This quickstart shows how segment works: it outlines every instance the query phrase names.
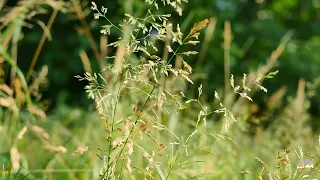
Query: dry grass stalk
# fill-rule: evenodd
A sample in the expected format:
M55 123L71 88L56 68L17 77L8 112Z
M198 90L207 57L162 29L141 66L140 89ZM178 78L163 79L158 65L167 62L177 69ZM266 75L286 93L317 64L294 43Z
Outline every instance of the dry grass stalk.
M106 67L105 57L107 57L108 53L108 45L107 47L108 41L108 37L105 35L101 35L100 38L100 53L101 59L100 64L99 64L101 69L104 69L102 68ZM107 79L107 73L108 75L107 71L102 71L101 73L104 78Z
M278 59L284 50L286 46L291 38L293 34L291 31L288 31L283 37L279 45L276 49L277 50L273 51L270 57L267 61L267 64L261 67L255 72L251 72L247 77L247 82L254 82L257 76L257 75L261 75L263 78L276 64ZM241 108L246 101L242 98L238 98L234 105L232 109L233 114L236 116L238 116L241 111L242 108ZM256 89L252 88L254 85L254 83L251 83L247 85L251 89L251 93L252 95L255 91L256 93ZM261 79L260 82L262 84L264 80L265 79Z
M130 157L133 153L134 152L133 149L134 143L133 138L130 138L128 141L127 145L127 149L128 149L126 154L127 160L126 167L127 169L131 174L132 170L131 163L131 159Z
M273 109L277 108L281 106L281 103L280 103L285 94L287 90L287 88L285 87L281 87L280 89L273 94L271 96L268 100L267 102L267 106L270 108L274 108ZM275 103L276 102L278 103Z
M16 139L19 140L21 140L27 131L27 127L25 125L23 128L18 134Z
M62 146L58 146L46 145L44 148L47 150L51 151L55 153L66 153L67 151L67 149L66 148Z
M163 75L161 75L160 80L160 84L158 93L158 97L157 114L158 119L159 117L160 123L162 122L163 108L161 101L164 88L165 88L166 82L166 77ZM173 52L173 51L170 46L173 35L172 33L169 33L165 39L165 46L164 46L162 59L165 64L168 60L169 52ZM168 32L172 32L172 26L171 24L167 26L167 30ZM182 61L179 59L177 59L177 61ZM176 64L178 63L180 62L176 62Z
M51 36L48 36L49 33L50 35L50 30L55 19L57 15L59 10L55 8L49 20L46 28L44 28L44 31L37 47L33 57L26 76L26 80L29 81L30 78L33 70L36 64L37 60L44 45L46 38Z
M43 120L47 119L46 118L46 113L44 111L37 107L33 105L28 105L27 109L31 114L35 114L34 115L39 117Z
M206 27L209 22L209 20L207 19L204 20L195 24L194 25L192 29L191 28L189 35L187 36L192 36L202 29Z
M260 158L256 157L255 156L255 160L259 162L260 164L265 165L265 164Z
M213 39L213 37L215 29L217 23L217 19L215 18L211 18L208 24L208 27L207 27L204 39L204 42L200 51L199 56L199 63L198 61L199 66L201 66L205 58L206 53L210 43Z
M230 82L229 84L230 76L230 55L231 37L231 23L228 21L226 21L224 25L224 67L225 85L225 94L226 96L229 95L230 91ZM227 98L226 99L227 101Z
M21 156L19 152L17 147L15 146L13 146L10 150L10 159L12 167L12 172L16 173L20 168L21 166L20 162Z
M108 39L106 35L101 35L100 38L100 49L101 57L102 59L107 56L108 50L108 45L107 47L108 41ZM102 60L101 64L103 62ZM103 67L105 66L100 66Z
M41 137L46 140L49 140L50 139L50 135L46 132L46 130L38 126L32 126L32 130L36 133Z
M99 65L103 58L99 52L97 44L96 44L87 22L85 19L85 18L81 5L78 0L73 0L71 1L73 6L74 11L76 14L82 26L84 32L87 38L91 48L92 49L95 56L99 63Z
M19 108L25 101L25 97L26 97L24 92L23 91L22 83L20 79L21 78L16 77L13 82L14 89L15 93L15 98L16 98L18 102L17 103Z
M126 44L121 43L118 47L116 53L116 55L114 63L114 70L118 72L120 72L122 68L126 53Z
M81 50L79 54L80 56L80 58L82 62L85 72L87 72L91 74L92 74L91 64L89 59L85 51Z
M6 98L0 97L0 106L9 108L13 106L15 103L14 99L12 97L8 97Z
M27 23L27 20L31 20L35 16L39 14L43 14L47 12L47 10L41 6L44 5L48 5L54 8L54 12L50 19L47 27L45 27L44 23L40 21L36 22L44 29L44 33L35 53L32 62L30 66L28 75L27 76L27 81L31 75L31 70L33 70L35 63L40 52L46 36L50 29L52 23L56 14L58 10L64 11L65 2L61 1L45 0L26 0L24 1L19 1L18 5L12 8L7 8L3 17L0 18L1 25L0 30L4 29L6 27L10 27L10 29L6 29L7 34L1 43L3 48L6 50L8 49L10 40L13 39L12 48L13 46L12 53L12 60L16 60L18 37L14 38L14 33L17 28L21 28L21 26L26 26L31 28L33 26ZM16 72L12 71L12 76L13 78ZM3 59L1 57L0 62L3 62ZM18 18L21 21L17 21ZM21 36L18 33L17 36ZM11 26L8 25L11 24Z
M80 155L81 155L87 151L88 151L89 147L88 149L88 146L80 146L73 152L73 156Z
M301 115L304 108L303 105L304 107L305 90L305 80L301 79L300 78L298 86L297 95L294 105L294 112L293 117L295 120L295 122L299 121L301 119Z
M256 73L250 73L248 76L248 82L253 82L254 80L257 76L259 74L264 77L276 64L279 58L283 52L289 41L293 35L294 34L290 31L283 36L283 37L278 47L272 52L270 57L268 58L267 63L266 65L259 68ZM261 82L262 83L264 79L262 79ZM252 85L248 87L252 87Z

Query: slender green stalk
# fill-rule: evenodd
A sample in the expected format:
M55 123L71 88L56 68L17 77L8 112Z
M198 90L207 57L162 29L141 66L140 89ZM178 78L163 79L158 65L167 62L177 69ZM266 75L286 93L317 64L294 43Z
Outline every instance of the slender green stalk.
M144 22L145 23L148 17L149 12L151 11L156 1L157 0L154 0L150 6L150 7L147 12L143 20ZM137 37L141 29L139 28L135 36L136 37Z
M170 63L173 58L178 52L179 50L182 46L182 44L183 46L185 42L189 37L188 35L183 41L181 45L179 45L179 46L173 53L173 54L169 60L168 59L167 65Z
M123 145L123 146L120 151L116 156L114 160L110 163L108 164L107 169L101 177L100 179L102 179L106 176L104 175L108 175L108 172L113 163L117 164L117 163L123 152L125 147L126 147L126 143L127 144L130 137L133 132L135 126L139 120L141 116L140 113L137 117L137 118L134 123L134 124L130 130L129 134L126 139ZM151 91L148 96L148 97L140 111L140 112L144 112L143 111L145 108L156 86L153 86L152 90ZM108 159L110 156L109 154L109 156Z
M166 178L167 180L170 174L173 169L173 168L175 165L178 159L182 153L183 149L181 146L180 148L177 155L176 156L176 157L173 163L171 164L170 165L169 171L168 172L166 176Z
M109 164L110 159L111 157L112 141L113 138L112 138L114 131L114 124L115 120L116 112L117 109L120 96L120 91L122 86L122 82L119 86L117 94L117 96L114 109L112 117L112 125L111 130L109 136L108 152L108 156L107 163ZM107 178L108 176L108 170L107 172Z

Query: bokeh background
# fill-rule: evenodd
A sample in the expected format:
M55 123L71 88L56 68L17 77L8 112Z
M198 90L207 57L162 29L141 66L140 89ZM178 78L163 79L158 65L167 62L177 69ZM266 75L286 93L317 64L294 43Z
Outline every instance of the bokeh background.
M302 147L306 153L315 154L319 151L318 139L320 127L320 37L320 0L192 0L182 5L183 11L182 17L171 7L161 7L158 12L172 15L169 20L174 24L179 23L183 33L187 34L193 24L207 18L212 18L211 30L205 29L200 37L201 43L194 47L200 56L185 57L194 70L191 77L195 84L185 86L185 95L196 96L198 92L197 86L203 84L203 101L209 104L214 102L214 90L223 92L225 85L225 24L230 21L231 33L229 72L240 80L244 72L249 74L266 65L274 53L278 58L270 67L270 71L280 70L275 77L264 82L264 86L268 88L268 93L260 92L253 94L254 103L244 103L239 117L242 121L232 133L235 141L240 143L236 148L228 144L217 145L216 165L222 167L217 176L226 179L231 176L235 179L246 178L242 170L258 171L255 165L254 157L260 157L271 164L277 161L277 152L290 148ZM19 102L18 89L14 82L13 67L6 59L3 52L0 56L1 62L1 83L12 89L14 102L19 104L16 110L10 110L11 106L1 103L0 138L0 164L9 165L12 160L12 147L17 146L21 156L20 163L25 165L28 170L36 169L29 177L58 178L56 173L41 173L40 169L84 169L76 173L71 171L59 173L59 177L70 179L81 179L90 178L91 171L96 165L95 148L103 145L103 130L101 121L94 109L94 102L88 98L84 90L86 83L74 78L86 72L85 67L89 64L93 72L99 72L104 68L102 64L113 63L103 57L113 55L115 50L105 46L122 35L115 31L107 36L100 33L101 26L108 23L106 20L93 20L90 1L82 0L72 0L63 2L46 0L37 1L27 0L1 0L0 5L0 17L1 27L0 46L10 55L27 79L28 86L32 84L42 71L47 67L47 77L38 84L37 93L31 96L37 107L33 112L27 109L24 101ZM96 5L108 7L108 18L115 24L121 24L125 12L137 17L144 15L148 6L143 0L95 0ZM31 128L41 127L50 138L50 145L67 147L67 153L37 147L47 143L36 130L21 143L15 138L25 125ZM80 145L88 145L92 151L86 155L67 160L71 153ZM33 67L32 62L43 35L45 40ZM213 116L209 121L219 122L219 118ZM2 92L1 97L6 97L4 88L0 88ZM179 120L182 124L185 118L182 114ZM52 27L48 26L51 17ZM158 55L163 55L159 50Z

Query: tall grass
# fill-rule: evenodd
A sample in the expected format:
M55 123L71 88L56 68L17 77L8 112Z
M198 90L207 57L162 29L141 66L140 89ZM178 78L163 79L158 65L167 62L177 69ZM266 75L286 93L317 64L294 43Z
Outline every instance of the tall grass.
M59 10L64 10L65 3L56 1L46 0L40 1L26 0L18 2L17 6L11 8L5 7L1 3L0 34L0 65L1 69L0 86L0 101L1 111L0 132L1 136L0 140L1 148L0 147L1 158L0 163L2 167L1 174L3 179L17 178L18 179L28 176L28 163L24 153L30 144L25 136L35 136L38 144L50 147L54 147L49 140L50 137L44 129L38 126L39 122L46 119L44 108L40 102L42 88L48 83L46 77L48 73L48 67L44 66L39 72L34 72L34 66L46 38L50 38L50 29L56 15ZM44 6L51 6L54 10L53 14L47 25L43 22L39 20L35 22L44 29L44 33L34 54L34 57L30 64L29 72L26 76L18 66L18 56L19 50L18 46L23 36L23 28L32 28L32 22L35 16L46 12ZM65 151L62 147L56 151Z
M109 23L101 27L100 43L95 42L80 1L73 0L69 4L47 0L45 1L24 1L12 11L8 11L1 27L1 58L9 63L16 73L5 74L12 77L12 84L0 84L1 96L0 101L3 119L0 123L0 164L3 164L0 174L1 179L168 179L298 179L318 176L318 171L307 169L296 169L299 159L310 158L314 164L318 164L318 139L305 124L309 119L307 109L309 103L305 97L307 92L305 80L300 80L296 97L290 98L288 104L280 105L276 103L282 99L285 92L285 86L267 99L266 114L261 117L256 117L257 107L253 98L257 91L268 92L261 84L264 80L273 78L278 72L273 70L292 35L292 31L285 34L278 47L267 59L267 63L256 70L240 77L233 75L230 69L230 49L232 42L232 27L230 22L225 21L224 42L223 50L225 55L225 90L217 89L214 94L215 98L214 102L207 102L202 98L205 85L195 86L197 97L186 97L187 87L195 82L192 75L193 69L186 60L188 56L196 58L198 52L193 49L203 41L195 69L200 70L210 43L213 39L217 18L210 18L197 22L187 31L183 31L179 24L170 24L170 14L162 14L157 11L165 5L172 7L180 16L186 1L165 1L147 0L148 8L142 17L125 14L123 23L112 22L107 8L91 3L95 19L103 18ZM91 109L85 110L70 108L61 103L51 115L46 115L41 108L39 101L41 94L40 87L45 83L48 70L45 66L34 78L34 66L52 26L59 9L64 7L75 13L78 20L102 71L96 74L92 69L90 58L85 51L81 50L79 55L86 74L76 77L88 82L85 90L94 101L97 114ZM44 32L37 47L26 78L17 65L17 45L23 22L27 22L26 15L41 11L41 5L50 5L55 8L49 21L40 23L44 28ZM116 31L122 35L117 42L108 42L108 35ZM266 121L272 121L271 126L259 126ZM248 123L255 124L256 129L249 129ZM17 17L21 17L20 21L13 21Z
M81 81L86 80L90 83L85 87L89 97L95 100L99 114L104 121L107 141L105 147L99 156L104 165L100 169L100 179L106 179L123 178L132 176L148 178L158 178L162 179L175 178L196 178L214 175L213 169L199 169L192 171L199 164L205 164L205 161L194 159L186 161L186 157L195 157L204 155L208 157L214 152L214 148L201 149L194 139L202 139L200 143L211 143L216 144L220 139L236 143L228 133L232 123L237 121L229 107L224 105L224 99L215 91L215 97L217 101L214 106L201 103L202 85L198 88L198 98L190 98L184 95L184 84L193 82L188 75L192 72L192 67L184 60L184 56L197 55L197 51L190 50L184 52L179 50L183 46L193 46L199 43L200 30L204 29L209 23L207 19L195 24L186 36L180 29L179 24L175 26L168 22L169 14L158 15L154 10L159 6L157 1L150 1L150 6L144 18L138 18L126 13L124 23L119 26L109 20L108 15L108 9L102 6L101 10L96 4L92 3L95 19L105 18L110 24L102 26L101 34L109 35L114 29L124 35L117 41L111 43L107 46L117 48L116 53L109 58L114 60L113 64L107 65L105 69L106 75L85 73L84 77L77 76ZM230 77L230 59L228 51L231 41L231 32L230 23L226 22L225 47L226 61L225 65L226 87L225 96L229 95L232 87L232 92L249 101L253 101L249 94L253 85L266 92L268 90L259 83L266 78L272 78L277 72L257 74L254 80L248 81L245 73L241 85L236 85L233 74ZM214 131L218 126L208 126L207 118L213 114L222 114L224 124L221 131ZM187 111L190 106L194 106L193 110L198 111L198 115L193 118L184 119L184 121L178 120L181 112ZM158 52L157 45L163 42L165 48L162 58L152 52ZM183 64L179 69L173 68L171 64L175 58ZM156 38L159 42L149 41L153 29L157 31ZM164 5L170 5L180 11L175 5L164 1ZM215 141L206 141L208 137L212 137ZM173 49L175 43L177 48ZM186 163L189 166L183 167ZM179 124L180 128L175 127Z

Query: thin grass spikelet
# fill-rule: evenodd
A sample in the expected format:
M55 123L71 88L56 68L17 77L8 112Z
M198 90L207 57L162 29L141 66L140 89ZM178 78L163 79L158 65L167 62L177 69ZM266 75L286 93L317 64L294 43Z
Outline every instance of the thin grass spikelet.
M123 145L123 141L122 138L119 138L115 139L112 143L112 148L114 149L122 146Z
M26 132L27 132L27 128L25 125L22 130L18 133L17 138L18 140L22 139Z
M154 151L152 151L152 155L144 154L143 157L144 157L148 160L148 164L146 168L147 173L150 169L151 168L153 167L154 159L153 159L155 155L156 155Z
M38 126L32 126L32 130L44 139L47 140L51 139L50 138L50 136L46 131L46 130Z
M12 90L8 85L4 84L0 84L0 91L2 91L6 93L7 95L12 96L13 95L13 91Z
M263 166L260 172L258 178L260 179L258 180L263 180L263 175L265 171L264 172L265 168L264 166Z
M127 160L126 167L129 172L131 173L132 171L131 164L131 160L130 156L132 155L134 151L133 152L134 141L133 143L133 138L131 138L128 140L127 147L127 154L126 152Z
M249 174L253 173L247 170L239 172L242 174Z
M15 146L13 146L10 150L10 158L12 169L13 172L17 172L20 168L21 166L20 162L21 156L19 152L17 147Z
M46 113L41 109L33 105L28 105L27 110L32 114L38 117L39 117L43 120L47 119L46 118Z
M81 155L87 151L88 151L89 147L88 149L88 146L79 146L72 154L73 156L80 155Z
M45 149L55 153L66 153L67 151L68 150L64 147L62 146L58 146L48 145L44 147Z
M206 27L209 22L209 20L207 19L204 20L195 24L194 25L192 29L191 28L189 35L187 36L191 36L193 35L197 32Z
M10 97L5 98L1 97L0 98L0 106L4 107L9 108L13 107L15 103L14 100L14 98Z
M255 160L259 162L260 164L265 165L265 164L260 158L256 157L255 156Z

